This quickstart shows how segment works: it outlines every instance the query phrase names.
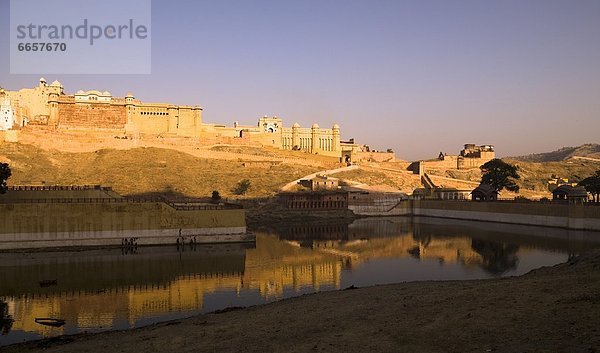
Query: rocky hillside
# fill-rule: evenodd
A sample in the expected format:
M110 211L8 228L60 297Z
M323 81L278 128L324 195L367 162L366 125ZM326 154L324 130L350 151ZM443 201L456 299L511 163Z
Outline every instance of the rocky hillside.
M550 152L526 155L527 156L511 157L512 159L530 162L557 162L579 157L595 159L600 160L600 144L585 144L577 147L564 147L555 151Z

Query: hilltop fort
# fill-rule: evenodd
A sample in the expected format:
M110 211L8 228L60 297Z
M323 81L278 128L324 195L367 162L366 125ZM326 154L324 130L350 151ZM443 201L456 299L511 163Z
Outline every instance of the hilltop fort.
M285 128L282 118L265 116L258 119L257 125L244 125L234 122L232 126L204 123L202 117L202 106L185 106L166 103L156 103L142 102L132 94L128 94L124 97L114 97L109 91L79 91L74 94L66 94L63 86L58 80L49 84L41 77L38 86L14 91L0 89L0 130L9 131L5 138L9 140L18 140L18 130L27 127L48 128L59 131L76 131L91 134L95 132L113 132L118 135L133 139L159 137L192 138L201 143L228 143L262 145L284 150L299 151L338 158L340 162L350 162L361 159L378 160L394 160L394 154L390 149L384 152L372 151L369 146L356 144L353 139L342 141L340 125L335 124L330 128L322 128L316 123L309 128L302 127L297 123Z

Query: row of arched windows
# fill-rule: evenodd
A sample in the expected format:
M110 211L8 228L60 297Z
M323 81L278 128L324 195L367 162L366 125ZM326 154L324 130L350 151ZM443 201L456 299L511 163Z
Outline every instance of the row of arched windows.
M139 113L142 115L147 115L162 116L166 116L169 114L166 112L147 112L143 111Z
M287 203L289 209L324 209L343 208L347 208L347 202L343 201L291 201Z

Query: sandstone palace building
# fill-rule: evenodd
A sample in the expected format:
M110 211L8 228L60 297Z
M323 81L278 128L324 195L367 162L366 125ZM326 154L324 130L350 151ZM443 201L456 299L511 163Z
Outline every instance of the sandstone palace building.
M128 133L161 134L171 134L179 136L199 136L201 131L201 108L197 106L179 106L167 104L144 103L136 99L130 94L123 98L113 97L109 92L89 91L85 92L80 91L73 95L65 94L62 84L56 80L49 86L42 77L37 87L30 89L22 89L18 91L0 91L0 95L7 97L15 113L14 124L21 127L29 124L44 125L61 129L116 130L121 130Z
M132 138L141 138L154 136L191 138L210 141L236 141L241 143L258 144L286 150L294 150L334 157L349 161L359 154L366 153L377 159L393 159L393 152L387 151L382 158L376 151L370 151L368 147L354 144L353 140L346 142L341 141L340 128L336 123L330 128L322 128L316 124L304 128L296 123L289 127L284 127L282 119L275 117L261 117L256 125L242 125L236 122L231 126L204 123L202 119L202 108L198 106L186 106L162 103L149 103L138 100L131 93L123 97L113 97L109 92L91 91L79 91L74 94L66 94L61 83L57 81L47 84L45 79L41 78L37 87L12 91L0 89L0 130L20 129L26 126L43 126L58 130L95 131L114 131Z

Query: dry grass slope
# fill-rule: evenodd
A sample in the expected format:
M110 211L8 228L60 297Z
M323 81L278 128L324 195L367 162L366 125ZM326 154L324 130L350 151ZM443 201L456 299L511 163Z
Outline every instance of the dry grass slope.
M401 173L383 170L368 170L361 167L360 169L332 174L333 177L343 179L354 181L366 184L373 186L382 185L390 186L391 187L407 193L412 193L415 188L421 187L419 176L406 173Z
M207 197L216 189L225 197L234 197L232 190L239 181L248 178L252 185L246 197L265 197L274 195L280 187L291 181L315 172L336 167L333 158L251 146L218 145L204 149L177 150L172 148L144 147L129 149L101 149L78 153L56 150L22 143L16 144L0 143L0 161L9 162L13 171L13 177L8 181L12 184L27 184L44 182L48 184L100 184L113 187L116 191L125 195L156 193L182 194L197 197ZM521 169L520 194L531 198L550 197L546 182L554 175L578 181L600 169L600 161L588 159L571 159L552 162L533 162L507 158L507 162L518 165ZM400 161L391 163L362 164L359 170L338 173L333 176L374 186L387 186L408 193L421 186L419 176L405 171L409 163ZM482 176L479 170L440 170L428 170L429 174L458 180L438 180L441 186L465 188L472 186L459 180L478 182ZM579 154L592 149L597 145L586 145L576 148ZM502 197L511 197L516 195L505 193Z
M213 190L218 190L222 196L233 197L232 190L241 179L250 179L251 187L246 196L251 197L261 197L275 194L280 187L290 181L320 170L316 167L278 163L244 161L243 156L237 161L198 158L182 152L158 148L138 148L127 150L102 149L94 152L76 153L43 150L31 145L0 143L0 159L8 161L13 171L9 184L26 184L44 182L48 184L78 185L83 184L100 184L113 187L115 191L125 195L145 194L158 192L183 194L195 197L208 197Z

